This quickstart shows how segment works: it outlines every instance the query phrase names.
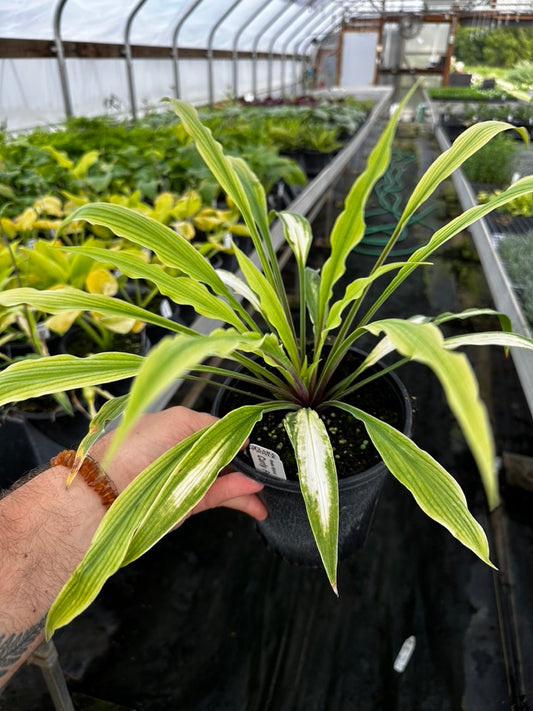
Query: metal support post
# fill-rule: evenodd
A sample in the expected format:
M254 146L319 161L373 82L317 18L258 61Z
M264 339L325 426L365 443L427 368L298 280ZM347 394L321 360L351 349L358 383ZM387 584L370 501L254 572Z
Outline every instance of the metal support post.
M252 77L252 90L255 98L257 95L257 54L259 42L264 34L264 27L256 37L253 44L252 57L253 66L252 68L253 72ZM269 22L270 27L278 21L286 11L292 7L292 3L287 3Z
M130 34L133 21L137 13L141 8L145 4L146 0L139 0L128 17L125 28L124 41L124 54L126 62L127 76L130 100L131 114L134 121L137 119L137 112L135 90L132 58L130 38Z
M322 25L328 22L328 18L320 17L317 22L312 24L312 26L307 28L307 36L303 41L299 41L293 51L293 83L294 91L296 91L297 81L297 73L296 66L298 57L301 57L304 51L304 45L309 45L313 42L314 38L313 36L308 36L318 31L323 31ZM329 24L326 24L326 34L334 27L335 27L339 20L337 15L332 23L329 17Z
M65 5L68 0L58 0L54 14L54 37L60 81L64 104L66 117L70 118L73 114L66 67L63 44L61 36L61 17Z
M207 49L208 75L209 106L212 108L214 104L214 80L213 57L213 44L214 36L217 30L224 21L243 0L235 0L232 4L214 24L208 36Z
M279 41L279 37L291 26L296 18L300 16L300 10L298 9L296 13L295 18L291 18L291 19L287 26L279 33L275 34L268 48L268 80L267 78L268 95L271 96L272 95L273 73L273 49L276 42Z
M238 43L243 32L256 17L260 15L265 8L273 1L271 0L266 0L258 9L254 9L253 13L248 17L245 23L238 29L233 42L232 56L233 66L233 94L235 99L239 96L238 85Z
M40 644L30 656L27 663L33 664L40 668L54 706L57 711L75 711L59 662L58 655L56 648L52 641L48 641Z
M204 0L194 0L181 17L174 30L172 42L172 53L174 70L175 98L181 98L181 92L179 71L178 50L178 36L181 29L185 22L196 9Z
M285 86L285 70L287 55L287 51L288 47L291 43L297 36L301 34L302 30L311 22L311 18L308 16L306 16L303 23L298 24L295 31L287 38L281 50L282 59L281 72L281 79L282 91Z

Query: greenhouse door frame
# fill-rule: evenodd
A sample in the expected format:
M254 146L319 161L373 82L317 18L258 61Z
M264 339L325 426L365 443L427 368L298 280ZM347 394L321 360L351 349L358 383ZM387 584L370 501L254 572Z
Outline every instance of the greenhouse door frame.
M375 37L374 54L371 71L372 77L369 84L374 86L377 82L377 78L375 69L379 58L381 38L381 22L375 22L370 23L366 22L356 26L344 27L340 34L337 51L336 80L336 85L340 87L343 83L343 60L346 48L348 44L346 36L366 34Z

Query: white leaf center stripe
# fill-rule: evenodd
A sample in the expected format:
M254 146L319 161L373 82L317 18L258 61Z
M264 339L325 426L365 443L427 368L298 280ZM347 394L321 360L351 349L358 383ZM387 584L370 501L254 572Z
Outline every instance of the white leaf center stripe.
M312 411L304 411L305 415L305 429L301 436L309 443L310 455L307 459L308 468L307 471L307 479L311 490L316 493L316 503L323 530L327 530L329 521L329 513L332 499L331 491L323 474L325 470L327 458L325 446L324 435L318 431L317 422L313 423L311 415Z

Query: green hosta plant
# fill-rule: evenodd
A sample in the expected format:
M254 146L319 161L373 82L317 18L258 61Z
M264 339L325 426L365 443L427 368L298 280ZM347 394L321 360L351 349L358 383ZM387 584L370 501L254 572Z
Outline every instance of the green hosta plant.
M77 455L82 458L108 419L122 415L112 452L141 413L179 378L210 372L235 376L234 371L203 364L210 355L232 359L246 370L238 374L244 389L261 385L271 396L233 410L211 426L181 442L151 465L122 493L105 516L83 561L50 610L47 633L68 622L94 599L106 579L119 568L140 556L186 515L211 485L220 470L234 458L265 413L280 411L294 446L301 488L316 543L331 585L336 589L338 511L337 478L333 448L319 413L326 405L340 409L362 424L390 472L410 490L423 510L484 561L490 564L486 535L469 512L460 486L442 466L401 432L347 401L373 372L369 368L387 354L398 353L390 371L410 359L427 365L437 375L478 465L490 507L499 505L491 433L473 372L460 347L491 344L533 349L531 340L511 332L508 318L500 316L501 330L446 338L440 327L443 323L488 312L485 308L431 317L373 319L377 310L418 267L425 267L434 251L485 214L517 196L533 191L533 177L522 178L485 205L475 206L439 229L405 261L388 261L391 250L413 213L430 197L438 185L490 139L511 126L497 121L472 126L429 168L414 189L390 239L368 274L353 281L336 297L333 290L345 272L346 259L365 234L364 209L374 185L388 168L396 123L403 106L392 117L368 159L368 164L353 186L330 234L330 254L319 271L306 266L312 243L311 227L304 217L286 211L278 214L298 269L301 314L295 324L269 232L274 215L268 213L264 191L244 160L226 156L189 104L173 100L173 106L212 173L243 217L258 256L254 262L235 246L241 276L215 270L181 234L124 207L101 204L83 205L68 219L95 223L156 253L161 264L149 264L131 254L105 252L105 259L130 278L149 279L170 301L191 306L214 321L213 331L206 335L105 295L89 295L72 287L54 291L14 290L0 294L0 304L30 303L53 314L80 307L114 317L126 315L166 327L170 333L145 357L121 353L102 353L83 359L61 356L11 366L0 374L0 404L49 392L137 376L129 395L106 404L92 423L89 435L81 443ZM333 376L350 349L363 335L373 335L377 343L359 367L340 383L333 385ZM99 248L80 246L67 250L101 260L104 256ZM378 296L369 300L369 289L379 279L386 282ZM161 265L180 270L181 276L170 276Z

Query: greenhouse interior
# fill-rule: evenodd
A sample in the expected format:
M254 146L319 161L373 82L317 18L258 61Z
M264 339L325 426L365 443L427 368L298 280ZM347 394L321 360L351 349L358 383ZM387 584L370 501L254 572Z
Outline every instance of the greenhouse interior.
M0 711L527 711L533 704L533 3L504 0L113 0L1 0L0 22Z

